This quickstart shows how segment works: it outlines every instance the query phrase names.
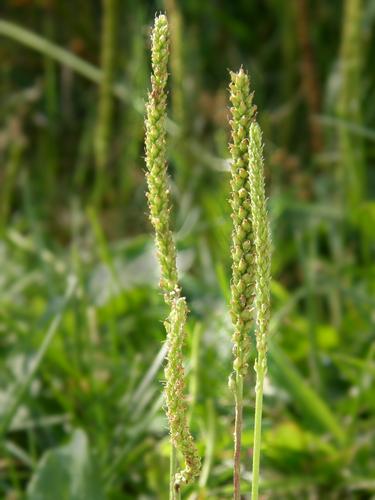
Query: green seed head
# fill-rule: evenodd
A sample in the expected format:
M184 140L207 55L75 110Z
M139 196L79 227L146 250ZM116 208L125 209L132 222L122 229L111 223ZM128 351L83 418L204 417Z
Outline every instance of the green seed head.
M252 324L252 313L254 288L253 241L249 187L248 160L248 144L250 124L255 113L255 108L252 103L252 95L249 89L249 78L242 68L237 73L231 72L230 94L231 108L231 118L230 122L232 138L230 149L232 158L231 167L231 202L233 227L232 236L232 250L231 315L234 328L233 340L234 362L233 368L238 374L245 375L248 368L248 359L250 347L250 339L249 334Z
M253 227L255 252L255 285L256 335L258 355L258 362L265 364L261 368L265 370L267 343L270 315L270 295L271 273L271 239L266 202L264 181L263 150L262 135L261 130L258 124L255 122L251 124L249 139L249 172L251 203L251 211Z
M146 141L145 139L148 189L148 197L151 222L155 230L156 244L161 271L161 278L160 285L167 302L172 301L174 296L179 294L179 290L176 263L176 252L169 221L170 201L168 183L166 155L166 128L165 124L166 118L167 93L166 88L168 74L167 69L169 45L167 19L163 14L156 18L152 36L152 67L153 73L151 79L152 87L146 107Z
M184 391L185 387L183 361L182 352L186 334L185 329L187 313L187 307L185 297L175 298L172 305L171 312L165 323L168 341L168 363L165 369L166 384L165 391L168 417L172 444L181 452L185 460L185 469L176 474L175 481L175 487L178 488L182 485L188 484L198 475L200 468L200 459L194 442L187 423L187 406Z
M165 370L165 394L170 433L173 446L180 451L185 461L185 468L175 475L175 486L177 490L183 484L188 484L198 475L200 467L200 459L187 423L187 406L185 396L185 377L183 363L183 351L187 310L186 299L181 296L176 263L176 250L170 225L170 198L168 186L166 154L166 114L167 96L166 87L168 74L167 70L169 47L167 18L163 15L156 17L152 37L152 66L153 74L151 79L152 87L146 107L146 158L149 208L151 222L154 228L158 259L161 270L160 286L164 294L165 301L170 306L170 313L165 323L168 347L167 362Z

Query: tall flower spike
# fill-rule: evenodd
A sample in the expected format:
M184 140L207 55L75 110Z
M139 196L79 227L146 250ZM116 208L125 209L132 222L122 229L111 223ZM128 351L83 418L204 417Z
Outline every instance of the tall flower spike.
M168 419L172 445L181 452L185 461L185 468L174 476L176 491L183 484L189 484L198 473L200 468L200 459L187 423L187 406L185 398L185 380L182 351L185 338L185 329L187 313L186 299L181 296L181 289L179 285L176 262L176 250L170 226L170 198L168 186L166 154L166 116L167 94L166 87L168 75L167 69L169 50L169 38L167 18L163 15L156 17L152 37L152 67L153 73L151 79L152 87L146 107L146 156L149 210L151 221L155 231L156 248L161 271L160 287L163 292L165 301L170 306L170 313L165 323L168 345L167 364L165 370L165 393Z
M249 77L242 69L237 73L231 73L230 94L232 120L230 122L232 133L232 142L230 149L232 158L231 167L231 201L233 228L232 237L232 270L231 293L231 315L234 328L233 340L234 354L234 370L242 375L246 374L248 367L247 363L250 347L250 341L249 332L252 324L253 288L254 281L253 256L253 243L249 186L248 161L248 136L251 122L255 112L255 107L252 103L253 96L249 90Z
M251 213L253 226L255 250L255 293L256 329L257 359L255 363L256 379L256 394L254 430L252 500L258 500L259 468L261 436L261 427L264 379L267 371L267 349L269 332L270 310L271 259L271 239L266 202L264 180L263 155L262 133L258 124L254 121L250 128L249 143L249 172L251 203Z
M233 343L234 364L233 365L235 377L231 376L230 383L234 391L236 405L235 426L234 473L234 499L240 499L240 473L243 397L243 378L248 369L248 360L250 348L250 331L252 324L252 316L254 289L253 236L252 232L249 178L248 167L248 136L251 122L255 113L255 108L252 103L252 95L249 89L249 77L242 69L237 73L231 72L231 78L230 89L232 142L230 148L232 158L231 167L231 202L233 226L232 239L231 315L234 331L232 339Z

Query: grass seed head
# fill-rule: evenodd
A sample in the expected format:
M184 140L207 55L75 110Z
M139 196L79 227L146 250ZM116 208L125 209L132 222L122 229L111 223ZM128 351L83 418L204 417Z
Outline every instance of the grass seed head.
M230 93L231 109L231 118L230 122L232 138L230 149L232 159L231 166L231 197L232 219L233 223L232 240L231 316L234 327L233 340L234 362L234 371L242 375L246 374L248 367L248 359L250 348L250 339L249 334L252 324L253 291L254 284L253 241L249 187L248 160L248 136L250 127L255 111L252 101L253 97L249 89L249 78L246 72L241 68L237 73L231 72Z

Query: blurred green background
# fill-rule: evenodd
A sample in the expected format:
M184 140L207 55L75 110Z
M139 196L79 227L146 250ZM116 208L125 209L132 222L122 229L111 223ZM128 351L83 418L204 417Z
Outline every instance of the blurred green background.
M375 499L375 200L375 74L373 69L375 4L372 0L248 0L206 2L194 0L137 1L1 0L0 16L0 497L6 500L166 499L168 494L169 443L161 393L165 333L162 322L167 312L157 286L158 273L145 196L143 102L150 84L149 31L156 11L167 10L171 26L171 54L169 150L174 227L183 286L191 310L186 348L187 394L191 409L191 425L204 461L198 484L184 490L184 499L226 499L232 496L233 398L226 385L232 363L228 308L231 222L229 210L228 139L228 70L243 66L249 72L265 140L266 169L273 240L272 336L265 402L261 486L263 499ZM252 369L245 387L245 410L243 491L249 496L254 398Z

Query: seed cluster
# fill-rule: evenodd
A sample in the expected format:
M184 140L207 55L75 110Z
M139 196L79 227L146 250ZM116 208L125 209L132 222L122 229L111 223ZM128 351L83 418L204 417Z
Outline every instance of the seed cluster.
M148 192L147 196L149 202L150 218L155 231L156 244L161 271L161 277L160 286L164 294L166 302L170 304L175 296L180 294L176 263L176 251L172 233L170 229L170 199L168 183L166 155L166 116L167 96L166 87L168 75L167 69L169 50L168 23L165 16L160 16L155 19L155 24L152 34L152 63L153 73L151 77L152 89L148 97L148 102L146 106L146 155Z
M187 307L185 297L178 297L173 300L170 314L164 324L165 324L169 346L168 355L168 362L165 370L166 386L165 390L166 394L167 414L169 422L172 444L180 451L184 458L185 462L185 468L175 475L175 484L176 490L181 485L190 483L198 474L200 469L200 459L192 436L187 423L187 406L184 394L185 386L185 377L184 373L182 351L185 338L185 329L187 313Z
M248 153L249 131L251 122L255 113L255 107L252 103L253 97L249 90L249 78L242 68L237 73L231 72L230 94L231 108L231 122L232 142L230 146L232 160L231 165L231 197L232 219L233 223L232 240L231 316L234 327L233 339L234 363L234 371L243 376L247 373L248 366L248 360L250 349L250 338L249 333L252 326L254 285L254 257L253 234L251 218L251 209L248 166Z

